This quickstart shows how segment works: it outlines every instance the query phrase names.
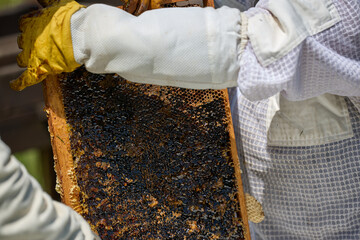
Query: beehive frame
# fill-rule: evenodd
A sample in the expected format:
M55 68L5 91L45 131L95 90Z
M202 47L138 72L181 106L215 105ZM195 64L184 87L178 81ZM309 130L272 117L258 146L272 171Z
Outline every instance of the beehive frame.
M64 107L65 102L63 93L67 94L62 79L75 79L79 74L81 78L96 79L100 78L102 82L116 81L119 84L130 84L129 86L134 86L115 75L93 75L88 73L83 69L79 69L77 73L55 77L49 77L44 83L44 92L46 104L46 111L48 116L49 128L54 155L55 165L59 184L58 190L61 194L63 202L71 207L84 216L88 213L89 209L84 205L81 187L78 183L78 177L76 171L78 163L77 159L81 156L86 149L75 149L74 144L69 140L74 137L73 127L69 122L69 116L66 116L66 107ZM240 206L239 210L244 239L250 239L245 203L240 174L240 169L231 119L229 104L226 90L219 90L216 94L220 93L225 96L224 109L226 116L226 129L229 139L229 150L227 159L233 163L234 175L236 182L237 191L236 198ZM168 101L163 97L167 94L158 94L162 87L147 85L145 88L148 92L144 94L151 98L157 97L163 101ZM194 231L187 239L195 238L200 231L197 227L197 223L189 220L185 220L189 231ZM112 239L116 239L115 235L109 236L100 233L94 223L91 223L94 230L102 236ZM216 235L216 231L207 237L210 239L223 239L221 235ZM147 203L150 207L158 201L150 196ZM91 149L93 156L100 156L103 152ZM187 97L195 92L192 92L200 90L186 90ZM102 168L109 167L101 163L95 166ZM196 99L192 99L192 104L196 105ZM134 84L143 90L144 86ZM97 223L101 224L102 219L98 219ZM237 239L228 237L224 239ZM209 102L213 100L211 96ZM106 227L105 223L101 225ZM143 239L152 239L147 237Z

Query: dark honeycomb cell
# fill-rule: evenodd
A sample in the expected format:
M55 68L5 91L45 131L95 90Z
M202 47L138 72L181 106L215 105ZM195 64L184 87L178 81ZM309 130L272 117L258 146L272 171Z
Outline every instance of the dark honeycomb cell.
M84 216L102 239L244 239L241 218L240 218L235 175L231 154L229 133L227 129L228 116L225 110L225 95L223 91L209 90L195 90L130 83L116 75L94 75L80 69L62 78L61 85L66 116L71 130L70 138L77 182L80 188L80 200Z

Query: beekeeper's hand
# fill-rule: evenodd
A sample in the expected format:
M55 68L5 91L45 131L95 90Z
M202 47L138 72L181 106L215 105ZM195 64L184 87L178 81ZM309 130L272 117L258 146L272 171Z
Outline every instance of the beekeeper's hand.
M14 90L21 90L28 86L30 86L40 82L50 75L58 74L64 72L70 72L81 66L74 59L70 28L70 19L73 13L83 7L74 1L62 1L59 3L57 2L51 6L31 13L23 16L20 21L20 30L22 33L18 39L18 45L23 51L18 55L17 59L19 67L27 67L26 71L17 79L11 82L10 85Z

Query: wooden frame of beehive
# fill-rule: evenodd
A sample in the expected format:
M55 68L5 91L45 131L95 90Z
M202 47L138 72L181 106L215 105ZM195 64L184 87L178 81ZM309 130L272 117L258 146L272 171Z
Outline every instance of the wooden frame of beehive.
M67 116L64 97L66 94L66 88L62 83L63 79L77 78L70 74L57 77L49 77L44 83L44 91L46 106L46 111L48 118L49 128L54 155L55 167L59 184L57 190L61 193L62 201L84 216L88 215L89 208L84 203L84 194L79 183L79 172L75 172L79 164L78 162L83 153L78 152L89 150L80 148L76 149L71 141L74 136L73 127L69 122L69 116ZM233 172L237 190L236 201L240 206L236 210L240 214L239 218L242 220L241 227L244 235L243 239L250 239L250 235L246 211L245 200L242 186L240 168L236 147L234 133L232 125L230 109L226 90L220 90L215 93L225 96L224 108L226 115L226 134L229 138L229 154L224 159L232 162L234 171ZM94 231L103 236L107 236L112 239L116 239L115 234L124 234L111 229L112 232L116 231L112 236L101 234L99 228L99 223L102 228L106 227L106 219L98 219L96 223L91 223ZM188 220L184 222L188 225L188 231L193 238L196 234L200 234L201 230L196 221ZM149 86L146 89L148 97L153 98L155 95L163 100L165 95L160 96L159 94L161 87ZM148 206L153 207L159 202L152 196L142 201L148 201ZM100 169L107 169L110 163L104 163L97 162L93 164ZM214 232L219 232L208 236L211 239L222 238L221 231L215 229ZM95 156L102 156L102 150L93 148L90 151ZM80 69L77 74L81 74L83 78L89 76L84 69ZM107 75L102 77L102 82L109 79L113 79L117 77ZM213 6L213 1L205 1L204 6ZM175 221L176 217L168 218L163 221ZM176 216L181 213L172 210L172 214ZM132 180L124 181L125 186L130 184ZM161 213L153 215L157 217L167 214ZM196 207L196 213L202 210ZM97 205L102 207L102 201ZM195 94L187 92L183 94ZM174 202L182 202L178 200ZM114 178L111 174L109 175Z

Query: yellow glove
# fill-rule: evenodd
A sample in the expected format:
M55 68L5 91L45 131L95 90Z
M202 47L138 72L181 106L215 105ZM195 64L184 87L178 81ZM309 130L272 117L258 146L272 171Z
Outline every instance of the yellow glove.
M27 70L17 79L10 82L11 88L18 91L42 81L49 75L55 75L64 72L71 72L80 66L74 59L70 27L70 19L73 13L83 7L74 1L62 1L51 6L23 16L20 20L20 30L22 33L18 39L19 48L24 50L17 56L17 62L20 67L27 67Z

